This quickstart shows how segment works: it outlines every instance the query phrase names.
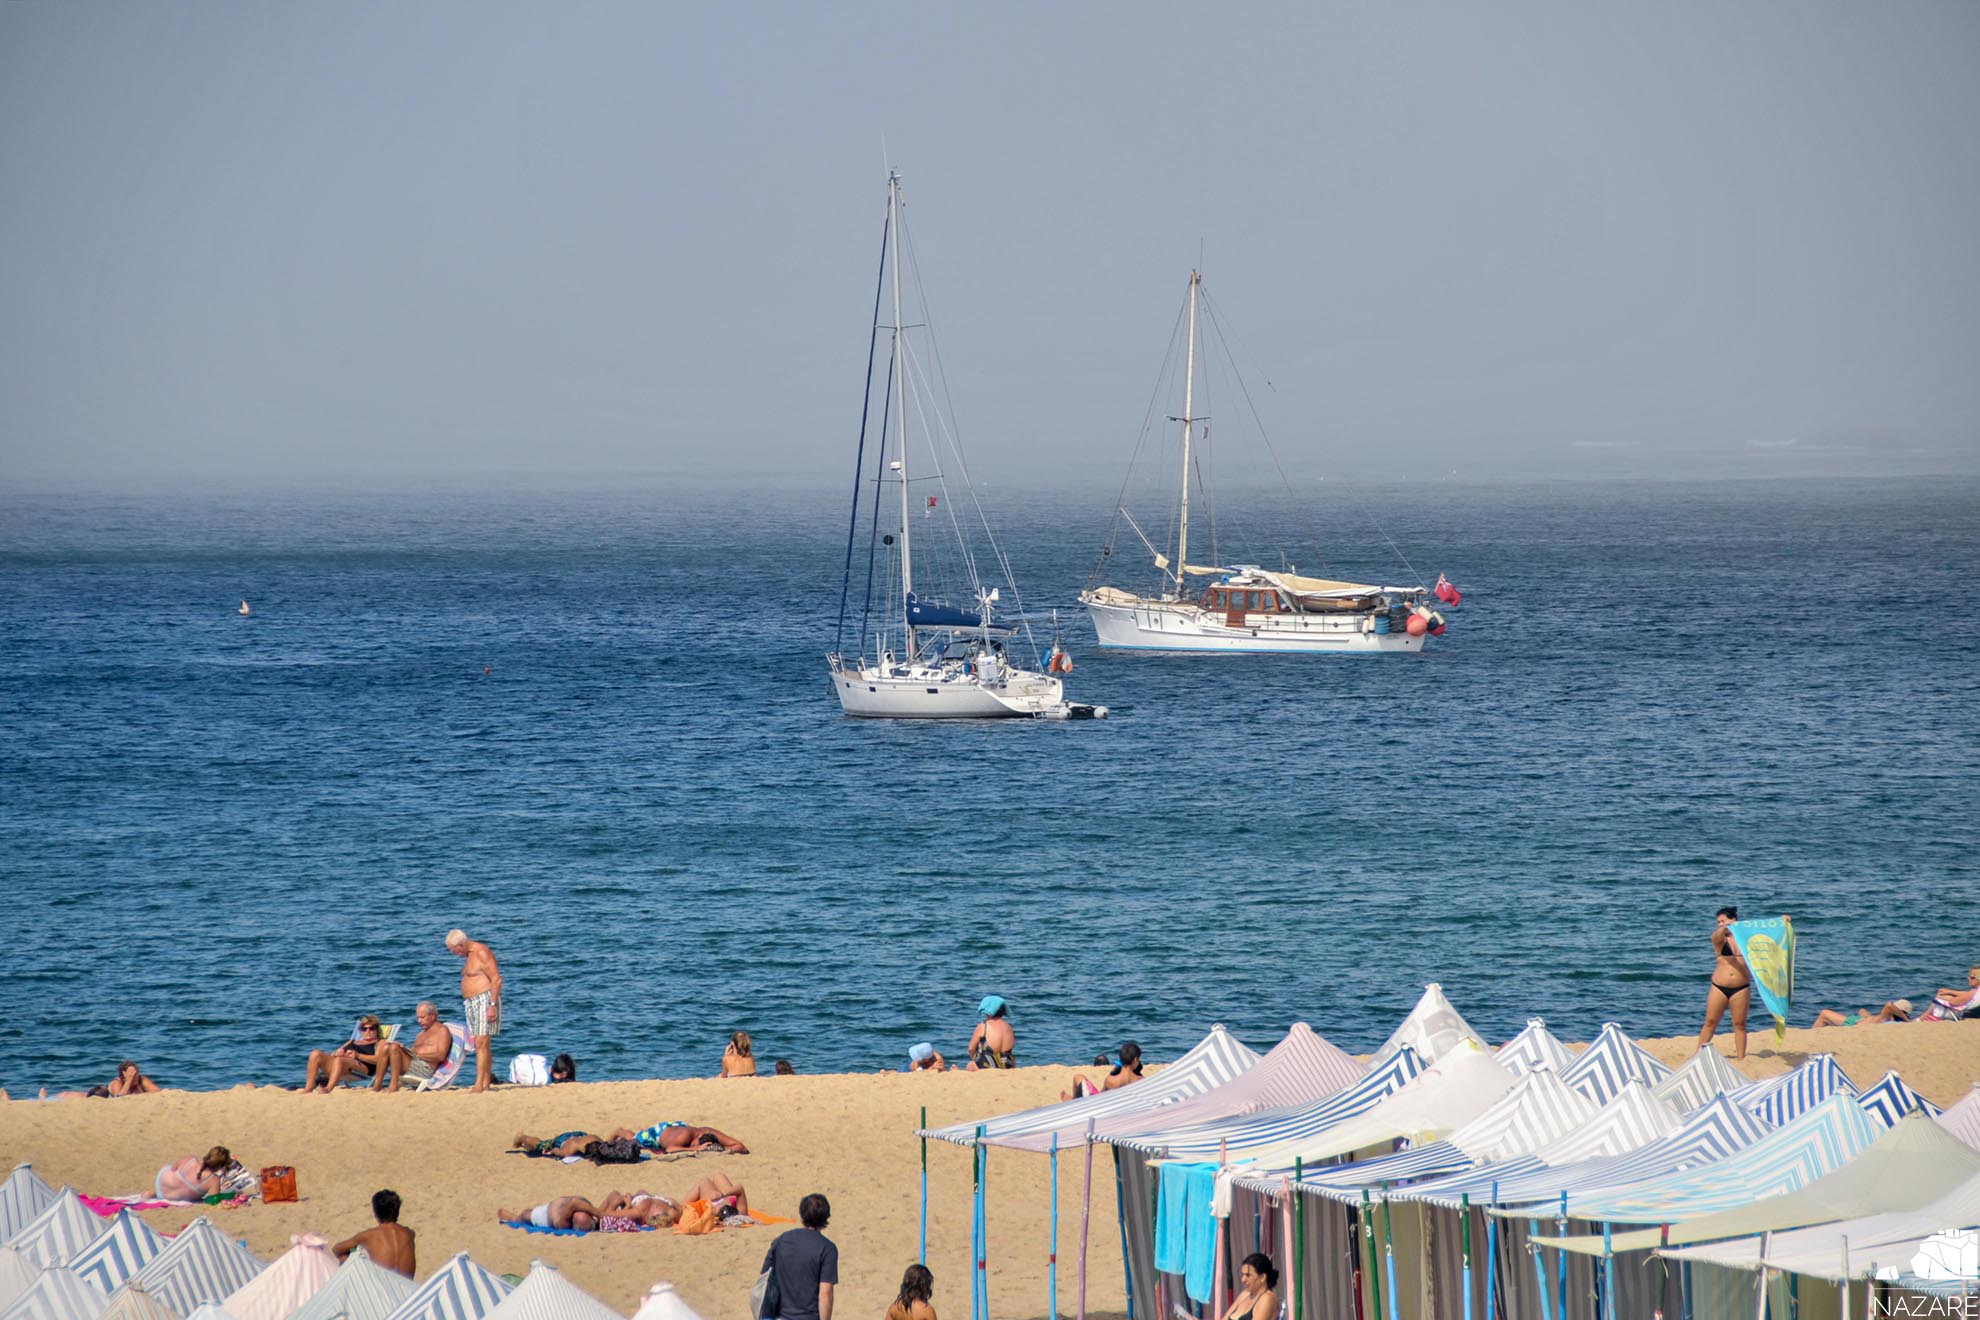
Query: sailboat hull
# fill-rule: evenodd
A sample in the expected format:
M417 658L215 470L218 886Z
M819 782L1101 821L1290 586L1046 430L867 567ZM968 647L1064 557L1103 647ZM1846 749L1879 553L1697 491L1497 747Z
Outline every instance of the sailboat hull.
M858 718L909 719L971 719L1052 717L1065 710L1062 685L1057 679L1023 670L1008 670L996 683L986 684L974 674L917 666L907 669L841 668L831 676L845 715Z
M1206 612L1193 603L1144 599L1107 603L1089 599L1086 603L1101 646L1118 649L1207 652L1322 653L1365 656L1422 652L1427 638L1399 630L1377 632L1379 613L1374 611L1346 611L1338 613L1253 615L1243 624L1231 626L1221 614Z

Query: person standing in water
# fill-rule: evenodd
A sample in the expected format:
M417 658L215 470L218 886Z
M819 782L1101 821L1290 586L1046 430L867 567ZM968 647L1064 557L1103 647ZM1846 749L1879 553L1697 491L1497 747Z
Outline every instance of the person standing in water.
M1730 1007L1734 1039L1734 1060L1745 1059L1747 1050L1747 1018L1752 998L1751 973L1730 932L1731 925L1738 920L1737 908L1728 906L1717 910L1715 927L1710 936L1715 958L1704 1023L1698 1041L1699 1051L1709 1048L1722 1018Z
M464 960L460 982L466 1030L476 1054L476 1079L471 1091L484 1092L490 1088L493 1076L492 1037L499 1032L502 979L496 958L486 944L472 940L459 928L448 931L445 947Z

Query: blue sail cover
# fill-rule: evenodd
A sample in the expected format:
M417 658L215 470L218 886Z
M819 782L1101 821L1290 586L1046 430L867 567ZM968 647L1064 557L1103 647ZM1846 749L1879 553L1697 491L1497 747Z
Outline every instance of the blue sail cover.
M944 628L977 628L983 626L980 613L961 610L945 605L922 602L914 592L906 594L906 611L908 624L917 627Z

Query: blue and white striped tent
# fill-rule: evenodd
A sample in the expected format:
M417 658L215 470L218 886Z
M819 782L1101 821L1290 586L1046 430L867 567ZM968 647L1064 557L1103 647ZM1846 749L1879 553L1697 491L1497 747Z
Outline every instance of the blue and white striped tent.
M356 1247L335 1275L289 1316L289 1320L383 1320L404 1303L416 1289L413 1281L400 1274L377 1265L362 1247Z
M1859 1095L1858 1102L1872 1119L1886 1127L1893 1127L1909 1112L1920 1109L1930 1117L1938 1117L1942 1110L1907 1085L1895 1070L1886 1073L1878 1083Z
M136 1283L175 1314L187 1316L205 1302L218 1303L258 1274L265 1264L242 1244L226 1236L206 1218L199 1218L190 1223L151 1261L138 1271L126 1286Z
M1961 1099L1938 1116L1937 1121L1950 1133L1971 1147L1980 1148L1980 1083L1976 1083L1974 1087Z
M7 1247L0 1247L0 1310L11 1304L40 1276L41 1268L35 1261L18 1253Z
M1816 1055L1790 1072L1758 1082L1736 1093L1735 1102L1777 1126L1786 1124L1840 1092L1854 1098L1858 1093L1857 1088L1831 1054Z
M1762 1198L1794 1191L1842 1166L1869 1146L1879 1132L1851 1095L1836 1094L1798 1119L1722 1161L1650 1181L1591 1189L1568 1198L1568 1217L1610 1223L1659 1224L1723 1211ZM1536 1211L1558 1214L1558 1208L1541 1206Z
M125 1285L117 1289L99 1320L181 1320L142 1288Z
M1261 1057L1237 1040L1218 1023L1204 1039L1179 1059L1132 1086L975 1122L965 1122L917 1134L963 1145L975 1144L979 1127L985 1144L1053 1132L1063 1133L1062 1145L1080 1144L1088 1122L1146 1110L1156 1110L1168 1103L1200 1095L1237 1077L1257 1063Z
M1573 1063L1574 1054L1549 1031L1541 1017L1530 1017L1524 1028L1496 1052L1495 1057L1501 1064L1517 1074L1524 1074L1540 1066L1560 1074Z
M192 1311L185 1320L237 1320L223 1306L217 1303L203 1303Z
M44 1268L65 1264L94 1241L105 1229L105 1220L82 1204L76 1192L65 1185L54 1199L27 1225L8 1242L8 1247L33 1259Z
M1557 1168L1621 1155L1641 1148L1679 1128L1682 1121L1672 1106L1652 1096L1641 1083L1633 1082L1591 1119L1556 1141L1521 1157L1482 1165L1470 1170L1417 1184L1399 1194L1402 1199L1418 1200L1454 1208L1465 1198L1478 1205L1492 1204L1495 1187L1502 1202L1513 1187L1537 1179L1543 1187Z
M57 1266L45 1269L30 1287L0 1314L0 1320L98 1320L110 1300L99 1289L81 1279L65 1267Z
M507 1298L487 1313L488 1320L625 1320L618 1313L569 1282L555 1268L535 1259L526 1278Z
M0 1245L6 1244L55 1199L55 1191L34 1172L31 1164L24 1162L16 1166L6 1181L0 1183Z
M1595 1041L1562 1073L1562 1080L1599 1105L1609 1103L1631 1080L1654 1086L1670 1078L1672 1070L1628 1038L1616 1023L1605 1023Z
M1509 1208L1499 1212L1517 1218L1555 1218L1561 1194L1627 1187L1722 1161L1766 1138L1772 1126L1732 1104L1728 1097L1720 1096L1686 1118L1679 1128L1637 1149L1615 1156L1548 1168L1502 1181L1498 1204ZM1521 1207L1540 1202L1531 1209Z
M1732 1066L1716 1049L1707 1048L1696 1053L1654 1089L1656 1095L1676 1106L1680 1113L1687 1114L1701 1107L1717 1096L1739 1092L1753 1085L1751 1080Z
M1590 1121L1598 1112L1595 1104L1566 1085L1552 1070L1536 1069L1521 1077L1497 1102L1445 1139L1396 1154L1325 1169L1304 1178L1297 1186L1338 1200L1357 1201L1362 1190L1452 1174L1496 1161L1507 1161L1528 1155Z
M1154 1128L1111 1139L1110 1143L1171 1159L1216 1153L1225 1148L1234 1154L1253 1147L1264 1147L1316 1134L1366 1112L1408 1084L1427 1066L1412 1048L1404 1047L1379 1063L1362 1079L1319 1101L1259 1110L1255 1113L1175 1128Z
M389 1316L387 1320L481 1320L514 1290L514 1285L482 1268L464 1252L457 1254L423 1283Z
M68 1261L69 1268L107 1293L112 1295L130 1278L158 1255L168 1241L131 1211L124 1208L104 1223L103 1232Z

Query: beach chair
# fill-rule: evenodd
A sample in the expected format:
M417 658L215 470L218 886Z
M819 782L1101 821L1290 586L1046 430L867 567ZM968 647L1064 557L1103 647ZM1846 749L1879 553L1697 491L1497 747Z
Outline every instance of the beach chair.
M447 1059L432 1075L419 1083L417 1090L421 1092L444 1090L451 1085L461 1068L469 1050L469 1043L464 1024L456 1022L445 1022L452 1040Z
M1932 1004L1919 1017L1918 1021L1929 1022L1943 1021L1952 1022L1960 1021L1975 1015L1976 1009L1980 1007L1979 995L1964 1008L1957 1008L1943 1000L1935 998Z

